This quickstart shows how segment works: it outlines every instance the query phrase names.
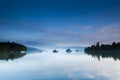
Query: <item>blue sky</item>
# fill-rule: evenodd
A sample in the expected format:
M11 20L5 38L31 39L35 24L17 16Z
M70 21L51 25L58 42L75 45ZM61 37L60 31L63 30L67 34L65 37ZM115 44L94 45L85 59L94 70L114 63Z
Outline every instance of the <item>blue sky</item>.
M25 45L36 46L42 46L46 47L53 46L87 46L96 43L98 40L102 43L110 43L114 41L120 41L120 35L119 37L120 31L120 1L118 0L0 0L0 41L14 41L25 44Z

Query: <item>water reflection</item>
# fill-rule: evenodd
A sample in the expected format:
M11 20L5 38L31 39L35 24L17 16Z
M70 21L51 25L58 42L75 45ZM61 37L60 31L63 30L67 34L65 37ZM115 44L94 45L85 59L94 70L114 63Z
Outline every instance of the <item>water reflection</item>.
M0 63L0 80L119 80L120 78L120 66L119 68L120 63L119 61L115 61L109 58L107 59L105 58L104 60L102 57L101 61L99 61L95 58L92 58L92 57L85 54L79 54L77 55L73 53L72 54L62 53L56 54L48 52L49 53L43 52L42 54L40 53L29 54L22 58L12 61L10 60L6 62L6 60L4 63L4 61ZM6 76L7 73L7 78Z
M116 62L116 60L120 60L120 53L115 51L113 52L103 52L105 53L98 51L93 51L95 52L91 51L92 52L88 51L90 52L86 52L86 54L91 55L93 57L98 58L96 59L100 60L100 58L113 58Z
M0 60L4 60L8 61L9 59L14 60L14 59L22 57L26 55L26 51L19 51L17 50L13 51L9 50L11 51L3 51L5 52L0 51Z

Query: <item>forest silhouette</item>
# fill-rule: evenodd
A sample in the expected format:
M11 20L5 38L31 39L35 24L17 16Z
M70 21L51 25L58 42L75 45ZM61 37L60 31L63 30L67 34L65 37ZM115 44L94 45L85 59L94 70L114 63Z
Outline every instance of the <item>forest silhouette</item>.
M0 60L9 60L9 59L13 60L13 59L22 57L22 56L26 55L26 48L27 50L26 46L13 42L12 43L8 42L0 42Z
M99 42L96 42L98 43L90 46L91 47L86 47L84 51L85 51L85 53L94 57L97 57L100 61L100 57L105 58L113 58L114 60L118 60L116 59L120 60L120 42L114 42L111 44L101 44L101 46Z

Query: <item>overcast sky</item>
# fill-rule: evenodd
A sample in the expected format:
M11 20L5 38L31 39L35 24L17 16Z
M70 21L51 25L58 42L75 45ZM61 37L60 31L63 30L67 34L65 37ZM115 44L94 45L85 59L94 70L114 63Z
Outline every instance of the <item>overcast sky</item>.
M120 41L120 0L0 0L0 41L13 41L25 44L25 45L36 46L48 46L46 47L53 46L87 46L95 43L98 41L102 43L109 43L115 41Z

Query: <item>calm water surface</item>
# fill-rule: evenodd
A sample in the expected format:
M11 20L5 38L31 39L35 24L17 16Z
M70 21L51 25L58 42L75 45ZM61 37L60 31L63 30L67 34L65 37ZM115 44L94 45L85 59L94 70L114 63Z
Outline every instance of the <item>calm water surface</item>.
M42 53L39 53L29 54L21 58L14 60L4 61L0 61L0 80L47 80L45 79L50 80L120 80L120 61L118 60L115 61L113 58L101 58L100 60L96 58L93 58L93 57L86 54L83 54L83 52L78 53L74 53L68 54L63 52L59 53L55 53L46 52Z

